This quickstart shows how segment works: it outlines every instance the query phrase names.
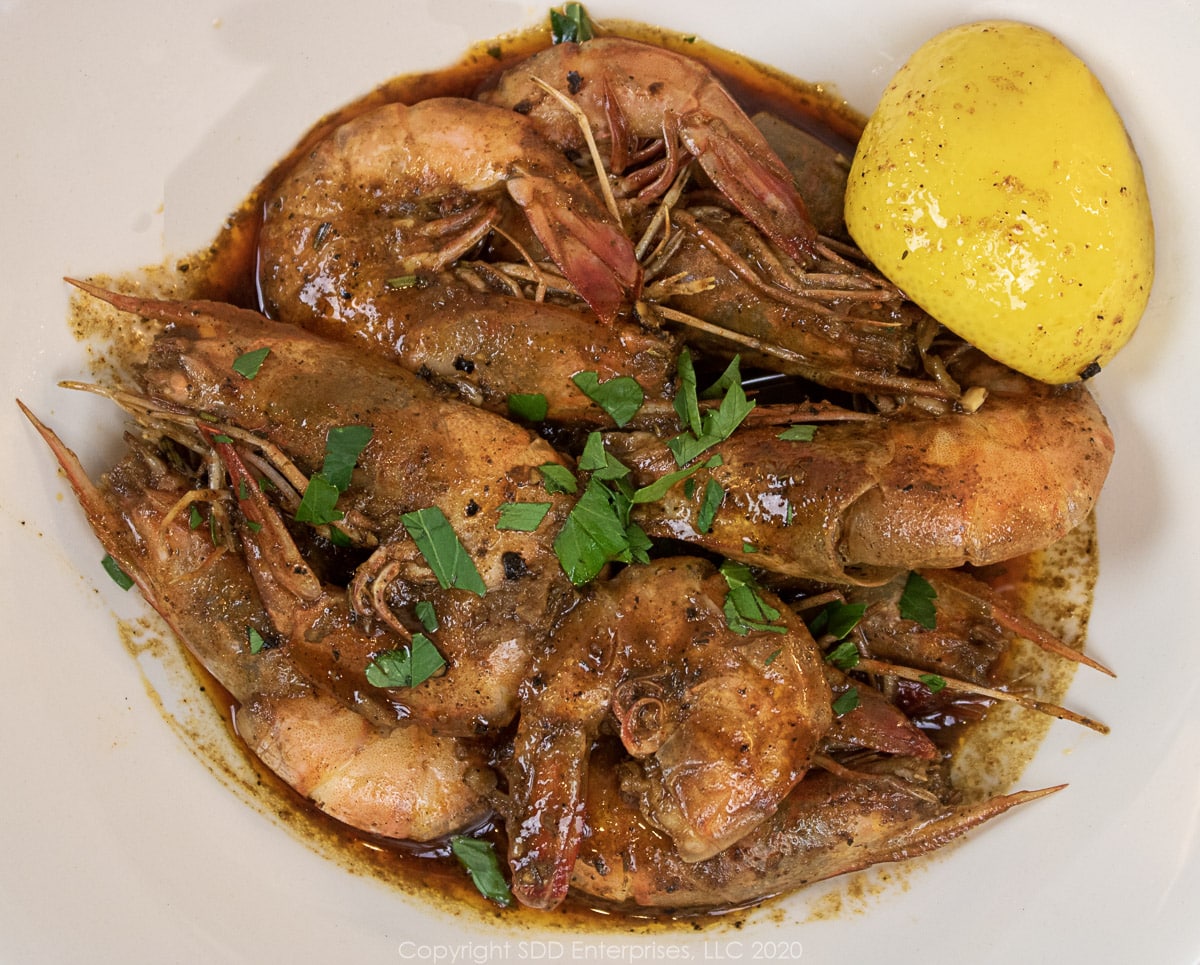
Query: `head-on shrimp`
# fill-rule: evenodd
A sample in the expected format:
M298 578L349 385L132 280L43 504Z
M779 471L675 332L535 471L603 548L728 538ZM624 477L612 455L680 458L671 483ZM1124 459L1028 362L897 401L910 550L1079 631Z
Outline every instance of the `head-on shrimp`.
M612 581L593 585L591 594L557 628L525 688L511 769L509 832L514 894L525 904L552 908L563 899L587 822L585 799L590 748L603 728L612 728L637 764L636 792L642 817L669 837L684 861L699 861L727 848L768 817L803 774L831 719L829 691L814 642L801 622L784 609L776 632L756 630L740 636L729 628L725 611L728 584L710 563L694 558L675 558L627 568Z
M341 670L359 675L382 645L371 638L381 622L394 639L420 628L412 608L424 599L433 603L441 624L433 640L451 668L418 686L387 692L402 710L442 732L471 734L511 719L531 652L567 604L572 592L550 543L570 505L568 496L547 493L538 466L561 461L550 445L520 426L468 405L439 397L426 383L401 368L245 310L212 303L159 302L88 289L122 310L172 324L155 339L141 377L147 392L167 414L206 436L201 445L218 450L234 482L243 514L256 513L255 527L243 528L243 542L276 624L303 628L311 618L322 624L292 635L300 645L322 652L323 614L337 594L314 574L279 518L284 478L269 504L258 479L270 464L289 474L297 496L321 470L331 429L353 425L370 427L372 437L358 457L352 480L336 504L365 559L355 569L349 598L360 637L339 647ZM478 572L484 593L444 585L412 542L405 515L432 509L443 515ZM545 521L533 532L497 528L502 505L534 501L546 505ZM254 350L270 352L253 379L237 374L234 362Z
M571 887L613 905L668 908L678 915L754 904L815 882L885 862L906 860L934 850L1012 808L1057 791L1058 787L1010 793L975 803L956 803L937 766L908 759L882 760L869 770L840 774L811 770L769 818L730 848L699 862L686 862L665 838L641 821L623 785L627 770L610 748L597 751L598 763L590 769L586 801L587 827L571 877Z
M337 683L329 673L314 674L289 646L267 645L257 653L250 639L276 641L271 619L242 556L215 544L209 526L194 526L180 509L197 492L210 504L232 501L232 495L206 489L206 479L184 474L167 451L132 439L126 456L97 485L88 478L75 455L51 431L25 410L61 465L98 539L184 644L236 701L235 720L239 735L266 766L325 813L360 830L396 838L425 841L478 824L491 812L486 798L494 781L483 749L465 740L435 736L415 722L398 721L383 694L336 697ZM333 649L346 642L344 633L332 629L325 643Z
M654 323L683 327L682 336L729 354L737 350L770 370L794 374L832 388L873 394L930 397L943 403L957 398L958 390L936 367L929 373L916 339L927 320L851 246L816 234L795 184L803 178L808 192L828 206L830 196L840 200L845 178L823 148L806 146L803 159L817 154L829 163L791 172L763 134L706 66L681 54L623 38L605 37L578 44L560 43L509 69L482 99L510 107L534 120L552 142L572 152L584 146L586 134L611 145L610 173L626 175L616 180L628 207L632 196L642 203L630 216L641 237L639 255L659 245L646 259L648 283L638 312ZM712 202L712 191L687 189L675 176L685 158L694 158L739 217ZM647 138L665 144L666 156L646 166L632 161ZM645 213L646 203L660 199L670 215ZM776 141L790 144L781 121L770 128Z
M495 89L481 96L488 102L510 108L530 118L546 138L563 150L580 151L587 142L574 112L563 105L566 99L583 113L595 139L611 144L609 167L614 173L623 174L644 140L662 140L667 155L660 163L639 173L637 192L642 198L657 198L669 188L683 162L683 152L695 159L726 198L789 255L804 263L812 257L816 234L789 172L758 130L708 68L696 60L662 48L619 37L603 37L579 43L559 43L519 63L501 76Z
M903 570L991 563L1045 548L1084 521L1093 508L1113 457L1113 437L1099 408L1084 384L1055 388L1035 383L972 353L957 370L962 382L986 387L989 395L978 411L939 415L905 412L817 424L810 441L783 441L778 426L744 426L717 448L724 463L697 471L692 487L676 486L640 521L650 536L678 538L733 558L752 551L754 566L792 576L843 583L880 583ZM608 433L607 442L615 456L634 468L637 485L645 485L677 468L663 441L648 433ZM708 479L720 486L724 500L709 528L699 522Z
M302 158L265 203L259 250L259 284L268 313L300 324L307 316L356 323L356 315L380 312L381 294L407 285L407 277L446 268L484 240L500 220L504 200L516 203L543 248L576 291L601 319L611 321L640 287L640 271L631 244L565 158L538 134L533 124L512 112L465 99L437 98L411 105L386 104L346 122Z

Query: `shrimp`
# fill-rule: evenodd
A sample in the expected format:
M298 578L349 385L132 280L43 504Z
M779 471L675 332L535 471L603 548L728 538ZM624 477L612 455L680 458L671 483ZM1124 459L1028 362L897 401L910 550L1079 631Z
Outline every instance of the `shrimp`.
M750 905L815 882L882 863L906 860L934 850L1011 809L1060 790L1061 786L1013 793L970 804L954 804L937 766L900 758L852 772L811 771L783 801L772 815L733 846L701 862L686 862L661 835L641 821L625 789L629 766L620 763L609 748L601 748L589 773L586 801L587 825L571 877L572 888L613 905L665 908L676 914Z
M415 722L402 722L383 732L372 727L367 720L329 697L310 695L301 697L257 698L238 707L234 720L240 737L264 764L325 813L360 830L388 838L425 842L477 825L491 813L487 800L495 781L481 748L458 739L436 736Z
M338 698L328 676L312 674L289 646L272 646L253 653L249 632L273 640L272 623L242 556L215 545L209 528L190 525L187 512L180 512L199 481L178 469L181 459L131 439L127 453L98 486L89 479L74 453L52 431L21 406L57 458L99 540L188 649L237 702L234 717L239 736L270 770L327 814L359 830L422 842L477 825L492 811L487 801L494 779L482 747L463 740L435 736L413 721L399 721L381 693L352 700ZM327 645L340 645L336 629L326 639Z
M884 583L901 570L992 563L1044 548L1083 522L1095 504L1113 457L1113 437L1098 406L1082 383L1059 389L1036 383L972 353L957 368L963 379L987 388L988 396L979 411L938 415L902 412L817 424L810 441L782 441L779 427L745 426L717 448L723 464L699 468L690 487L674 486L660 504L636 518L651 537L673 537L734 558L752 551L754 565L781 574L848 584ZM609 450L633 469L636 485L645 485L677 468L665 444L650 432L607 433ZM709 479L722 488L723 502L710 528L698 522Z
M585 803L590 745L610 723L627 751L638 763L635 791L642 816L671 839L683 861L699 861L725 849L767 818L806 771L814 748L831 721L830 695L817 650L803 624L783 607L779 633L758 630L739 637L726 622L727 583L709 562L683 556L631 567L601 585L559 625L524 689L511 769L508 823L514 894L526 905L554 908L563 898L588 820Z
M961 388L936 367L936 357L926 351L926 341L938 326L882 277L852 258L825 252L804 272L776 256L764 237L747 221L711 204L691 205L684 201L671 213L674 230L672 251L652 273L670 280L670 284L647 283L645 314L684 331L689 344L711 355L729 357L736 353L750 366L799 377L826 387L869 396L918 397L930 408L941 409L961 396Z
M679 338L663 330L652 330L623 318L602 326L577 306L514 295L477 282L476 272L465 278L444 271L406 289L374 290L317 313L301 302L273 300L270 312L322 336L347 341L458 392L462 400L506 416L513 395L540 394L546 401L546 420L552 423L612 425L601 410L582 393L573 380L580 372L593 371L602 383L619 376L635 379L649 401L671 398Z
M436 98L413 105L386 104L344 123L296 164L265 202L259 247L259 285L268 312L299 324L305 316L345 321L349 315L376 314L394 280L445 268L481 243L498 223L504 198L516 204L548 255L587 304L603 321L611 321L640 287L640 270L630 242L563 156L540 137L532 123L511 112L466 99Z
M585 137L572 111L564 107L564 99L581 110L597 140L611 142L610 169L619 175L636 154L638 139L663 139L667 158L650 170L650 183L640 184L639 196L649 199L664 194L682 164L681 152L691 155L730 202L783 250L802 263L811 260L817 235L788 170L734 99L706 66L681 54L625 38L607 37L576 43L559 43L526 59L503 73L494 89L481 95L486 102L507 107L531 119L543 136L562 150L577 151L585 146Z
M256 580L281 633L317 660L332 660L325 634L344 620L346 637L334 651L339 672L368 692L374 689L361 680L372 654L402 646L419 625L414 613L417 602L432 602L440 624L434 640L451 668L417 687L388 690L390 701L442 734L472 735L510 721L532 651L571 600L572 591L550 544L572 503L567 495L547 493L538 466L562 461L548 444L524 428L468 405L439 397L428 384L399 367L252 312L217 303L151 301L82 286L117 308L170 324L153 342L141 377L149 399L124 398L124 404L154 420L191 430L198 449L218 452L240 495L239 510L256 524L241 531ZM266 477L295 511L300 493L321 469L330 430L349 425L367 425L373 432L337 505L345 527L369 556L356 567L349 594L325 585L305 560L262 489ZM406 514L439 509L479 574L484 594L442 585L408 534ZM547 509L543 523L533 532L497 528L502 505L535 501ZM234 362L247 352L266 349L270 353L253 379L236 374Z

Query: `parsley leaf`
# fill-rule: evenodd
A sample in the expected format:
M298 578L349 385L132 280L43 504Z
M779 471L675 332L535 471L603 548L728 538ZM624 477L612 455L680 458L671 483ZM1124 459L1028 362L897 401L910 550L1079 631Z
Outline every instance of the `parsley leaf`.
M123 570L117 562L110 554L106 554L101 561L102 566L111 579L122 589L127 591L133 586L134 582L132 578Z
M860 654L854 642L849 640L844 640L825 656L825 660L834 666L844 671L850 670L857 665L860 659Z
M748 567L744 564L727 560L719 567L729 589L724 606L727 624L734 633L744 636L755 630L782 633L788 632L786 627L773 621L780 619L781 613L762 598L758 591L758 587Z
M429 638L420 632L413 634L411 647L407 646L381 652L375 655L367 666L365 674L369 683L379 688L414 687L433 676L445 666L446 662Z
M650 484L637 490L632 494L631 501L635 504L654 502L662 499L673 485L688 478L701 468L710 468L723 464L723 457L715 453L706 463L697 463L692 466L664 475Z
M310 479L294 516L297 521L320 525L342 520L344 514L334 508L341 492L319 473Z
M266 648L266 642L260 632L252 626L247 626L247 638L251 654L257 654Z
M696 528L701 533L708 533L711 529L716 513L724 499L725 491L723 487L714 480L710 478L706 483L701 505L696 517Z
M811 622L809 628L812 635L817 638L829 635L835 640L843 640L857 625L865 615L866 603L845 604L835 600L824 607Z
M835 714L840 717L845 715L856 709L859 705L859 695L856 687L851 686L836 699L833 701L832 708Z
M574 585L582 585L595 577L607 562L641 560L646 550L632 541L628 526L628 501L618 492L604 485L602 481L593 476L568 516L553 545L564 571ZM637 529L641 539L648 543L644 533Z
M482 597L486 592L486 587L473 561L460 541L443 512L438 507L430 507L401 515L401 521L413 539L443 589L452 587L471 591Z
M361 453L374 435L370 426L352 425L332 428L327 432L325 456L322 470L311 477L295 514L296 520L317 525L327 524L342 519L344 514L335 509L336 500L349 486L353 470Z
M673 405L676 412L684 426L698 436L701 432L701 416L698 404L698 393L697 378L692 357L688 349L684 347L677 360L677 390Z
M604 449L601 432L592 431L588 436L578 462L578 468L582 471L593 472L593 478L605 480L614 480L623 478L631 473L628 468Z
M593 371L584 371L575 375L572 380L583 393L611 416L618 427L623 427L641 407L644 401L643 390L636 380L628 376L618 376L601 383L597 373Z
M496 526L497 530L506 530L528 532L535 531L549 511L552 504L548 502L514 502L500 505L499 510L499 519Z
M545 420L548 413L548 401L545 395L540 393L527 394L523 393L512 393L507 396L507 407L510 414L530 422L539 422Z
M792 425L777 434L777 438L784 441L798 441L807 442L812 441L818 428L814 425L802 424Z
M938 596L931 584L916 572L912 571L909 575L899 601L899 611L902 618L915 621L928 629L937 629L936 611L933 602Z
M513 902L513 897L501 870L499 861L490 842L462 835L453 835L450 840L451 851L462 865L481 894L486 898L503 907L509 907Z
M564 4L561 12L555 9L550 9L551 36L554 44L566 42L581 42L591 39L594 34L594 29L586 11L581 3L572 2Z
M934 694L938 693L947 686L947 681L939 675L930 673L920 674L919 680Z
M327 434L325 456L321 475L341 492L345 491L349 486L353 470L362 452L373 436L372 427L360 425L349 425L331 428Z
M427 632L432 633L438 629L438 620L435 608L433 603L425 600L414 603L414 612L420 622Z
M269 347L264 347L245 353L239 356L232 364L234 371L248 379L253 379L258 373L263 363L271 351Z
M721 387L725 392L718 409L701 411L695 402L699 425L693 423L692 403L686 401L682 403L689 416L684 421L688 424L689 430L670 439L667 444L675 456L677 465L684 466L706 450L728 438L754 408L756 403L747 400L741 385L738 366L740 360L736 356L721 377L702 397L708 398L715 388ZM675 410L679 413L681 404L677 401Z
M537 468L543 477L545 487L548 493L575 493L578 488L578 484L573 473L566 467L557 463L545 463Z

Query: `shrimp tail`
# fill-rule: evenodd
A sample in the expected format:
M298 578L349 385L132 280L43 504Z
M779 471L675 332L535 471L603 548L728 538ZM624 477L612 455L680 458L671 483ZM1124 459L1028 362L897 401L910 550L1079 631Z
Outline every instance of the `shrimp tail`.
M585 795L590 738L583 728L550 725L550 731L539 735L524 731L519 738L518 765L524 765L524 771L517 780L514 795L528 819L510 823L509 861L512 874L512 892L524 906L545 909L557 907L565 897L584 833Z
M789 255L803 263L811 260L815 252L817 234L804 202L786 168L768 153L755 153L735 137L723 121L702 110L680 117L678 124L679 137L715 185L740 212Z

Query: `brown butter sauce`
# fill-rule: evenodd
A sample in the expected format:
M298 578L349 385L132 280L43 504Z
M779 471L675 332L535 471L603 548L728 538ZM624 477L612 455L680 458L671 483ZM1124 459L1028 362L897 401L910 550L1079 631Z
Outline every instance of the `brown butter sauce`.
M166 706L147 676L146 688L171 726L212 772L246 801L285 826L317 851L351 872L375 878L436 908L440 912L524 929L640 933L743 926L749 912L733 910L680 919L654 912L597 910L575 897L556 912L501 910L481 897L443 845L419 846L375 839L349 828L319 812L253 757L232 731L232 700L206 672L152 622L122 625L122 636L134 657L168 667L171 689L194 694L198 687L213 703L211 715L193 705L184 716ZM262 204L284 172L339 124L386 102L410 103L436 96L469 96L487 87L504 68L550 44L549 29L540 27L473 45L459 62L442 70L397 77L317 122L251 192L207 249L135 278L122 278L112 287L153 289L164 297L210 298L259 309L255 276L255 253ZM651 42L706 61L751 114L764 110L805 129L850 155L865 119L830 92L696 39L642 24L609 21L598 24L602 32ZM956 775L968 796L979 796L1008 787L1019 775L1050 723L1046 718L1006 711L985 746L970 758L978 763ZM1085 603L1068 607L1054 588L1057 579L1037 560L1015 561L993 575L1020 595L1035 599L1051 629L1086 622L1094 573L1094 543L1086 536L1087 547L1068 550L1071 559L1086 559L1071 585L1084 587ZM128 339L111 317L77 300L73 322L78 336L121 343L92 364L98 369L136 357L146 334ZM861 905L873 879L883 889L894 887L903 876L893 866L872 879L869 872L850 876L808 910L810 920L840 914L849 903ZM1036 653L1019 656L1024 673L1048 673L1051 701L1060 699L1070 679L1070 668L1048 670ZM503 832L491 829L502 854ZM766 912L779 919L780 910Z

